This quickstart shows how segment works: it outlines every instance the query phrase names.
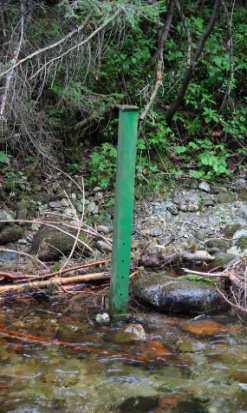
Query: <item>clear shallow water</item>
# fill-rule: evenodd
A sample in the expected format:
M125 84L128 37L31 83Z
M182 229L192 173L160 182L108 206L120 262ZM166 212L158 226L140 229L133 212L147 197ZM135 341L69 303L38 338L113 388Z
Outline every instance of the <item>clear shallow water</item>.
M214 320L221 324L206 325L194 324L202 321L194 321L192 330L188 320L164 316L152 313L139 315L145 322L145 328L148 334L148 340L144 343L120 344L116 342L117 327L100 327L91 322L77 300L71 304L63 303L53 307L31 303L23 303L0 309L0 331L10 330L14 333L26 333L26 337L20 336L18 340L14 338L0 336L0 413L49 413L54 412L69 413L130 413L134 412L163 413L247 413L247 340L246 329L235 321L222 316ZM35 343L33 337L39 337L43 343Z

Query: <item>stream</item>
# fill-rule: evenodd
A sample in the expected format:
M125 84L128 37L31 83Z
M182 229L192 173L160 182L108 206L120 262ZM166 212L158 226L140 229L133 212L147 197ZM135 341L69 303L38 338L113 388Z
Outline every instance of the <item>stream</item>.
M9 337L0 334L0 360L1 364L0 381L0 412L9 413L49 413L53 412L68 413L130 413L134 412L161 413L247 413L247 343L246 328L235 318L225 315L208 318L185 319L148 312L138 314L147 334L147 340L143 342L119 342L118 337L119 326L97 326L76 297L69 300L48 304L23 301L0 308L0 333L7 330L19 335L19 338ZM37 343L33 337L38 337L43 342Z

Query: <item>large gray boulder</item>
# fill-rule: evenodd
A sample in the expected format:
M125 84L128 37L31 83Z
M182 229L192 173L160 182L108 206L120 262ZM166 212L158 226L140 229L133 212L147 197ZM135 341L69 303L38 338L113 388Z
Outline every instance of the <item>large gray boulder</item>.
M157 310L157 311L166 313L191 315L217 313L222 311L226 306L224 302L214 286L208 283L197 281L192 281L178 277L172 277L161 274L150 275L146 275L136 280L132 286L134 295L141 301Z

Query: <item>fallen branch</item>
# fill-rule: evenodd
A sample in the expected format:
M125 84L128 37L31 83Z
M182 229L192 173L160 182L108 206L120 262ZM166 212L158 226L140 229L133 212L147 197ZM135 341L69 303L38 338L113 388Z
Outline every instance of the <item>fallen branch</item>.
M43 273L45 274L42 273L37 276L33 274L29 274L25 275L25 274L21 275L20 277L24 282L26 278L30 281L43 280L56 277L57 276L63 276L64 274L82 270L87 268L100 265L105 264L111 261L110 259L104 259L106 260L101 260L95 261L88 263L75 266L67 268L61 269L55 272ZM1 271L0 273L0 277L2 275ZM16 277L17 281L20 279Z
M80 283L95 281L99 281L106 280L110 279L106 272L102 272L98 273L94 273L63 278L61 277L56 277L52 279L39 281L30 282L26 282L21 284L2 286L0 288L0 295L7 293L16 292L20 293L28 290L32 290L46 288L56 286L63 286L82 282Z

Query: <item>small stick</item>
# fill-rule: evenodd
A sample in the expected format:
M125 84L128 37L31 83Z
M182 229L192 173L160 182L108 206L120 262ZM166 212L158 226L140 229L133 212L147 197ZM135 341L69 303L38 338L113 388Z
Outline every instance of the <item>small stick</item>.
M227 274L222 273L224 272L212 273L202 272L188 269L186 268L181 268L187 273L189 273L201 276L214 277L220 277L227 278L230 276Z

